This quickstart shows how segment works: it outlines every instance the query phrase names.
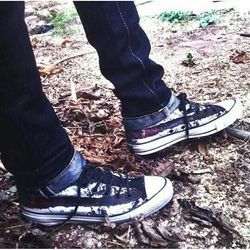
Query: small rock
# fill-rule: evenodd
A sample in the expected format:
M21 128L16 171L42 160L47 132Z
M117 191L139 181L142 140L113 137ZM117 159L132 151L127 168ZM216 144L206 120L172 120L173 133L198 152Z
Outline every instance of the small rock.
M30 33L31 35L38 34L42 34L47 32L54 28L54 25L49 23L46 23L42 21L41 21L36 25L34 25L36 26L30 29Z
M42 20L48 20L48 18L51 14L51 13L48 9L45 9L41 10L37 12L37 16Z
M234 217L240 220L244 219L245 217L244 213L240 212L234 212Z
M34 14L34 12L33 8L25 6L25 18L29 16Z
M109 117L110 116L110 112L106 109L101 109L97 111L96 116L100 119L105 119Z
M39 17L38 17L34 15L30 15L26 17L25 20L25 21L28 27L29 26L33 24L31 23L35 23L39 22Z

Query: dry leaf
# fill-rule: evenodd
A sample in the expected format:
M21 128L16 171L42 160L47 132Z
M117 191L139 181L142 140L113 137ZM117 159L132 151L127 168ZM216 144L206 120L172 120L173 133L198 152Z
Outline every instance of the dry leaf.
M150 223L143 221L142 223L142 227L143 231L150 239L149 243L150 243L151 246L157 247L161 246L162 247L166 247L170 244L160 235L151 227Z
M183 232L178 228L167 228L161 225L158 225L156 228L158 231L166 240L174 242L185 241L185 238Z
M115 223L111 223L108 215L106 211L105 213L104 222L104 226L107 227L114 229L116 226L116 224Z
M170 161L168 161L164 163L159 163L157 167L156 167L152 170L152 174L155 175L165 177L171 173L174 167L174 163Z
M198 152L204 155L207 155L208 154L207 145L208 144L200 143L198 145Z
M242 63L244 63L250 60L250 57L246 54L247 53L243 51L239 52L237 50L237 55L234 55L229 58L233 61L233 62L237 64Z
M71 42L71 40L69 39L64 39L61 44L61 47L64 48L66 47L66 44Z
M241 236L241 234L235 229L235 225L226 217L223 215L221 215L219 219L222 224L224 228L234 233L239 236Z
M160 241L164 241L164 239L151 227L154 225L149 225L151 224L146 221L143 221L142 224L143 231L145 232L148 237L152 240Z
M149 238L145 236L143 232L141 223L137 221L135 221L134 224L138 239L139 243L145 244L149 244L150 242Z
M223 133L223 137L226 139L228 139L228 135L226 130L224 128Z
M56 74L64 71L63 70L63 69L59 67L51 66L41 65L36 66L38 67L38 69L40 76L47 76L52 74Z
M36 48L36 46L39 42L39 39L37 37L33 37L32 39L31 37L31 44L33 48Z

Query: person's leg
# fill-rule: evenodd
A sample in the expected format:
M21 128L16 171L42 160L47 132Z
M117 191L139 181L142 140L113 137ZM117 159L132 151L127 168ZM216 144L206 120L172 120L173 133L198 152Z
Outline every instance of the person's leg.
M189 138L205 136L216 133L233 123L240 116L241 110L240 103L232 100L214 105L200 105L195 103L191 103L183 94L176 97L161 79L163 75L163 68L159 65L149 59L150 47L149 40L139 24L139 17L135 6L133 2L104 1L100 2L74 2L91 45L96 48L99 56L100 68L104 76L114 84L116 96L121 100L123 121L125 129L128 145L137 154L145 155L159 151L179 141Z
M40 79L32 50L26 25L24 21L24 2L1 2L0 13L0 98L0 140L1 160L6 168L15 176L17 182L24 186L32 188L47 184L65 168L70 162L74 154L74 150L67 135L59 123L54 111L43 93Z
M111 222L121 222L129 220L142 214L147 215L154 213L169 202L173 194L173 189L170 181L162 177L150 177L144 176L132 178L104 171L88 163L72 146L67 135L61 126L51 106L43 93L32 50L26 26L24 22L24 2L1 2L0 7L0 132L0 145L1 159L6 168L14 175L17 185L19 201L23 215L32 222L49 225L72 221L77 222L97 222L102 223L108 215Z
M164 72L162 66L157 64L149 58L150 48L150 43L145 33L139 25L139 17L135 6L133 2L100 1L85 1L77 2L74 3L79 14L89 42L97 51L99 56L100 68L103 75L114 84L115 88L114 92L121 102L122 112L123 117L136 117L152 113L165 107L169 102L171 95L171 91L162 80Z

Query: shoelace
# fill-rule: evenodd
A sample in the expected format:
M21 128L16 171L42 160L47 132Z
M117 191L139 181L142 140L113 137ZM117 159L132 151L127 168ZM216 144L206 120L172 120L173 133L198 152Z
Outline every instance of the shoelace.
M201 105L197 103L192 102L188 100L186 94L184 93L180 93L177 97L180 101L180 105L179 110L182 111L183 111L185 127L185 130L187 138L189 138L189 128L188 115L190 112L194 112L198 114L200 111L200 109ZM213 105L209 105L203 105L203 107L205 107L206 112L209 108L216 112L218 112L215 106ZM187 110L187 105L188 103L190 107Z
M189 138L189 126L187 114L188 114L188 109L187 111L186 106L189 102L190 103L187 99L187 97L185 93L180 93L177 97L180 101L180 105L179 110L182 111L183 111L184 118L185 128L187 138Z
M116 194L117 198L119 198L120 194L121 191L123 187L126 187L127 191L127 196L130 197L131 195L128 176L126 173L125 178L121 175L117 176L113 175L111 171L105 171L99 168L99 166L89 166L89 164L87 164L87 165L83 170L76 184L77 186L77 203L74 209L65 220L60 225L60 227L70 220L72 217L76 215L81 197L81 188L83 187L87 187L89 183L93 182L97 182L96 183L95 187L91 191L96 192L100 184L103 183L106 185L106 189L104 195L109 196L112 188L112 185L115 185L119 187L119 189Z

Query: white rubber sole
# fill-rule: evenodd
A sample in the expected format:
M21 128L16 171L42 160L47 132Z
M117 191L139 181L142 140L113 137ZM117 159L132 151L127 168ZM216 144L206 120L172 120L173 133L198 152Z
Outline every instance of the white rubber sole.
M156 212L167 204L172 199L173 195L173 187L170 181L165 178L165 184L161 190L154 196L152 198L135 209L129 212L115 216L110 216L108 220L112 223L120 223L128 221L138 216L148 216ZM48 214L52 212L48 208L46 214L38 213L36 208L35 212L30 208L22 207L22 212L25 218L29 221L39 224L47 226L51 226L59 224L63 222L68 218L69 214L59 214L61 215L53 214ZM71 218L67 223L104 223L104 217L90 216L85 216L77 214ZM71 208L74 210L74 207Z
M242 106L240 101L235 100L234 104L230 110L219 118L208 123L193 129L189 129L189 138L197 138L206 136L211 135L220 131L233 124L236 120L242 116ZM177 133L169 135L164 134L164 131L155 136L152 136L152 140L143 143L133 144L128 144L128 145L136 155L146 155L154 153L162 150L176 143L187 139L186 132L184 131ZM221 104L216 104L219 105Z

